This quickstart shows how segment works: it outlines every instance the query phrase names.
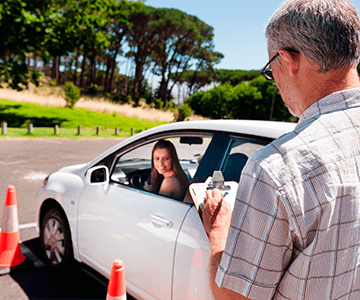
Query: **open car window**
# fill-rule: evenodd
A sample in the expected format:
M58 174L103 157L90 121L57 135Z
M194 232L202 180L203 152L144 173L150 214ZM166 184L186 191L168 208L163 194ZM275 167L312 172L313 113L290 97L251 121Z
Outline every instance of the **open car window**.
M226 181L234 181L239 182L241 173L249 157L255 152L263 148L266 144L265 142L258 140L236 137L231 137L229 143L229 148L228 153L224 156L224 161L221 168L223 174Z
M132 188L143 189L145 182L149 180L151 171L151 154L154 146L158 140L156 140L141 146L135 147L124 154L120 154L116 157L114 166L110 176L112 181ZM201 137L197 135L198 136L172 136L165 138L173 144L176 150L179 160L181 166L188 178L192 180L201 162L203 156L210 143L212 138L208 136Z

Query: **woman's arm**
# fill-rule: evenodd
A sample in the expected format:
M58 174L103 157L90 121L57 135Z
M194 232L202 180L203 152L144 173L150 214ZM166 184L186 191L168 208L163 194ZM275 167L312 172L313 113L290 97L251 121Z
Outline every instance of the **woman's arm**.
M176 177L174 176L170 176L172 177L164 178L164 180L162 182L159 192L159 194L164 196L171 197L174 195L179 193L181 186L180 188L180 183Z

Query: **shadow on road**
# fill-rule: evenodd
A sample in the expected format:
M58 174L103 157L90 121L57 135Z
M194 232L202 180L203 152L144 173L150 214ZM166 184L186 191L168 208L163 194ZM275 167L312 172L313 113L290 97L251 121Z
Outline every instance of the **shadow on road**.
M100 299L104 300L106 297L108 287L102 284L80 269L80 267L76 265L70 271L64 272L60 272L53 270L47 266L41 267L30 266L25 269L16 271L11 273L11 277L15 280L30 299ZM39 238L34 239L23 242L40 260L42 257ZM129 294L127 299L134 299Z

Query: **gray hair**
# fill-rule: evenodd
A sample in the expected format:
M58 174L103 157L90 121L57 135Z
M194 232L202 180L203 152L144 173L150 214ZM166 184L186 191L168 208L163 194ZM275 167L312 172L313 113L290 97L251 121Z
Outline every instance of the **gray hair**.
M319 65L319 72L323 73L338 69L353 67L358 65L360 57L360 22L358 14L353 5L347 0L286 0L272 16L267 26L265 31L268 42L268 48L269 52L274 53L281 49L292 49L297 51L309 59L315 62Z

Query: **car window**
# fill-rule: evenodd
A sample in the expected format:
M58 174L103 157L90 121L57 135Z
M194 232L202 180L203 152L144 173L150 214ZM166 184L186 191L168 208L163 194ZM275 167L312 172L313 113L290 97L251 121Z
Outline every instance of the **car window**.
M223 173L225 181L234 181L238 182L240 179L241 172L247 161L250 156L255 152L259 150L264 147L266 143L262 141L248 139L244 138L232 137L230 140L230 145L228 153L225 156L221 169Z
M158 140L156 140L150 143L136 147L124 154L121 154L117 157L115 165L111 173L111 180L114 182L140 189L143 189L144 183L149 180L151 169L151 155L153 147ZM204 137L177 136L165 138L173 144L176 150L179 160L181 166L187 176L191 181L193 178L204 154L211 141L211 137L208 136Z

